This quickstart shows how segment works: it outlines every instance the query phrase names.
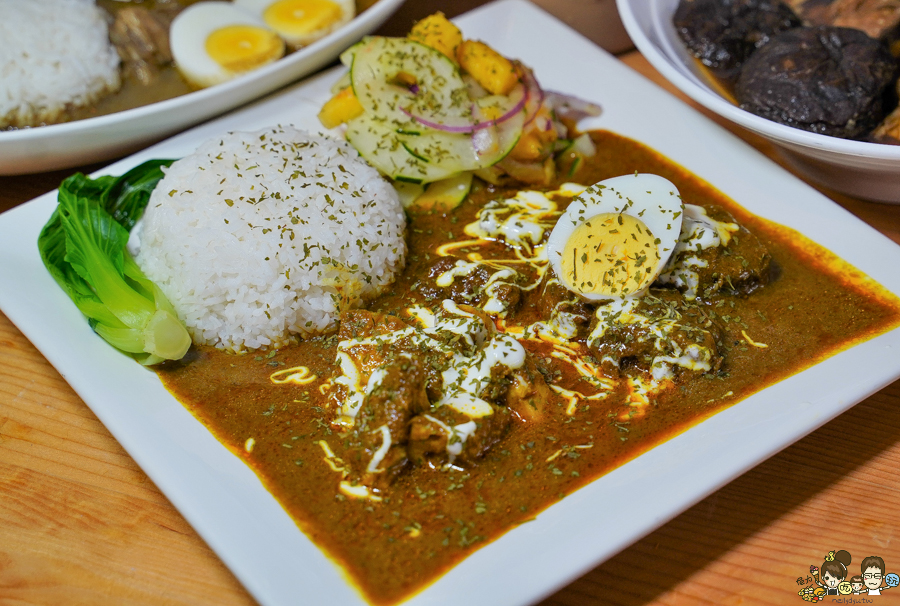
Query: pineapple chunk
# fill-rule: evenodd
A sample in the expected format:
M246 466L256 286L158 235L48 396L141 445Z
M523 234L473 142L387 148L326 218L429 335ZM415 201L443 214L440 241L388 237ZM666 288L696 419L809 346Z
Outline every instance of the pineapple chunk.
M530 124L525 130L514 148L510 153L510 157L521 162L528 162L543 161L553 152L554 144L558 138L558 133L551 123L552 115L546 105L542 105Z
M318 115L318 118L325 128L333 128L362 114L364 109L355 96L352 87L347 87L336 94L324 104Z
M421 43L442 53L451 59L456 60L456 52L463 39L460 30L441 13L437 12L417 22L407 36L410 39Z
M467 40L460 44L457 50L457 59L463 69L467 72L483 87L492 94L508 94L520 79L513 63L498 53L485 43L479 41Z
M535 132L530 132L522 135L517 144L510 153L510 157L521 162L530 162L543 160L545 150L545 146Z

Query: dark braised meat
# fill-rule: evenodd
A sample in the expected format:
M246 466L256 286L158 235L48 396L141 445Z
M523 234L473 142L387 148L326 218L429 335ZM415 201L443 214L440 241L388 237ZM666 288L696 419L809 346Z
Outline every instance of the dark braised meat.
M706 313L702 306L688 303L677 293L670 291L658 291L628 303L602 305L597 308L591 327L591 335L587 344L591 352L611 374L636 370L643 373L650 373L655 379L670 378L685 371L716 372L721 366L724 357L720 351L721 329Z
M424 370L428 395L433 399L439 397L442 381L441 372L447 367L447 355L437 350L423 348L413 339L386 339L373 345L354 347L350 352L362 367L370 370L381 367L402 354L416 357L424 363ZM360 309L341 312L338 336L340 341L385 336L395 332L410 329L410 326L395 316Z
M541 317L558 331L569 330L568 339L581 338L585 336L595 307L562 285L558 280L552 270L548 270L544 278L539 302Z
M420 288L420 292L428 299L434 301L450 299L459 304L467 304L483 309L490 314L503 316L517 307L520 301L521 289L515 282L520 278L517 273L508 269L497 268L483 263L470 262L451 257L443 257L434 263L427 273L428 279Z
M860 29L873 38L882 38L894 34L900 22L900 0L786 0L792 8L809 26L827 25Z
M860 139L875 128L884 116L884 95L896 76L896 63L885 43L871 38L860 30L823 26L812 28L800 28L783 32L751 56L744 66L735 88L735 95L741 108L767 119L807 131L849 139Z
M740 67L754 51L767 43L775 34L801 25L801 21L786 4L779 0L681 0L673 17L675 27L688 49L720 78L733 81Z
M699 257L709 263L708 267L700 269L700 291L705 298L717 293L737 294L746 295L767 284L770 279L771 256L766 247L751 233L742 227L739 233L733 235L731 243L727 247L704 250Z
M362 433L374 431L386 425L396 443L404 443L408 437L408 422L415 415L431 409L425 389L425 375L422 362L415 357L398 357L381 367L385 374L378 385L366 396L357 416L355 431Z
M523 367L510 372L510 382L506 396L506 404L508 409L515 413L518 418L524 421L531 422L540 421L545 409L551 400L551 391L544 378L537 368L531 356L527 356Z
M590 318L593 312L593 307L580 297L569 290L560 283L552 271L547 271L541 293L540 302L541 317L549 318L555 313L570 313L578 319L579 324L586 324L590 322Z
M476 464L508 431L511 419L508 409L493 405L494 413L477 419L470 419L449 407L441 407L426 415L420 415L412 419L407 453L410 461L416 466L427 465L437 468L451 462L456 465L469 466Z
M395 316L374 312L362 309L348 310L341 313L338 335L339 340L360 339L385 334L406 328L407 324Z
M415 358L397 357L382 367L384 375L380 383L365 398L357 416L350 440L357 447L349 449L347 462L351 467L353 476L368 485L380 488L386 487L408 464L406 445L409 438L410 421L415 415L428 410L430 406L425 389L426 378L421 361ZM377 464L373 458L384 444L390 445Z
M757 237L735 221L732 215L718 206L705 207L706 214L698 216L705 221L698 221L688 207L685 216L679 243L672 258L657 281L657 285L672 286L684 294L686 299L707 299L717 294L745 295L768 283L771 277L771 255L766 247ZM715 230L718 224L724 233L716 238L720 245L703 247L701 243L707 235L705 230Z
M126 69L142 84L152 84L158 75L158 68L173 62L169 41L169 26L181 7L175 3L162 2L154 11L138 6L130 6L119 9L109 32L110 40L115 47Z
M333 386L339 407L339 426L346 431L344 449L341 455L350 484L360 484L383 491L408 467L426 464L436 467L474 465L505 433L514 419L523 424L539 420L552 396L542 374L514 338L496 333L493 321L484 312L464 304L457 306L445 303L432 310L419 309L415 326L392 316L364 310L342 312L338 346L340 361Z

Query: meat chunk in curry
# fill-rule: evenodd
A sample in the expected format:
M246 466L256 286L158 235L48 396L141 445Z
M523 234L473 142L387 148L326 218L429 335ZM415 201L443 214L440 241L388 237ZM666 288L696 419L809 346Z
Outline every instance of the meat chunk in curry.
M429 279L422 288L423 295L432 300L450 299L459 304L471 304L482 308L488 313L504 316L517 307L520 297L520 289L517 283L521 276L515 271L507 268L495 267L485 263L474 262L448 257L444 257L435 262L428 272Z
M337 424L346 431L347 447L342 457L348 482L378 491L386 488L408 466L474 465L505 434L514 418L522 422L538 419L550 392L522 345L512 336L497 332L489 316L481 310L446 299L437 308L415 307L407 320L361 309L342 313L338 347L339 369L332 383L332 398L338 405Z
M735 222L731 215L719 207L713 206L706 208L687 203L680 237L674 253L658 279L658 284L675 287L689 300L709 298L720 292L735 294L748 294L769 281L771 272L771 255L753 234Z
M723 362L720 351L721 333L714 321L706 315L702 307L686 304L680 296L661 292L659 297L649 294L643 297L597 306L587 343L590 350L611 373L623 372L635 366L641 373L648 373L656 380L671 378L677 373L688 371L704 373L717 371Z

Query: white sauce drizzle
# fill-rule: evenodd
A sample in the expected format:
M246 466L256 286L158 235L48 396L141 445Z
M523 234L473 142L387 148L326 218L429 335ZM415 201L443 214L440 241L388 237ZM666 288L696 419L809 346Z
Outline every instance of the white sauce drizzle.
M479 397L490 382L492 368L500 364L514 370L523 366L525 359L525 351L521 344L513 337L500 333L491 339L487 346L472 357L455 358L450 367L442 373L443 383L443 394L437 405L446 405L471 418L479 418L493 414L493 409L488 402Z
M552 219L559 215L556 204L547 195L540 192L526 190L518 192L515 197L502 200L494 200L487 203L478 215L478 221L466 226L465 233L473 237L486 238L503 238L509 245L531 250L543 240L545 232L552 227Z
M388 452L392 444L392 439L390 430L386 425L382 425L371 432L373 433L381 431L382 437L382 444L374 454L367 467L367 471L370 473L378 473L383 470L378 469L379 466Z
M573 341L577 334L576 315L555 309L549 320L526 327L506 326L504 319L508 310L496 295L500 284L514 283L519 274L511 266L527 264L539 274L535 282L520 289L531 290L540 284L549 265L543 239L561 214L553 196L576 197L587 187L567 182L554 192L521 191L513 198L491 201L479 212L477 220L465 226L465 233L474 239L444 244L437 253L446 257L458 249L487 244L489 240L501 239L514 248L515 259L483 259L479 253L468 251L465 258L436 278L435 285L445 288L483 266L492 272L483 292L489 297L481 309L496 318L502 332L493 336L481 317L464 310L451 300L444 300L438 313L420 305L407 309L418 325L374 337L342 341L338 346L338 364L342 373L332 383L346 387L347 394L340 411L351 427L365 397L383 381L385 370L373 370L362 386L365 373L347 351L356 346L379 346L408 338L413 346L440 352L451 362L442 375L442 394L435 406L449 406L471 420L452 427L432 416L423 415L448 435L446 449L450 463L461 454L466 442L478 428L474 420L493 414L492 405L480 397L492 377L492 369L499 365L515 370L525 365L525 350L513 335L549 342L553 347L552 356L569 363L598 390L591 396L555 385L548 386L568 402L567 415L575 414L579 402L605 399L618 383L604 375L599 364L584 359L584 348ZM615 300L597 309L598 321L587 342L602 338L613 323L643 325L659 353L651 364L651 378L627 377L629 409L619 417L626 420L644 415L653 393L671 384L672 365L699 371L709 371L711 352L694 343L683 349L670 340L682 315L671 309L663 319L650 318L635 312L639 298ZM699 279L696 270L709 264L695 255L682 254L727 245L739 225L712 220L703 207L686 204L681 233L676 248L659 280L687 289L687 299L695 298ZM390 432L386 424L372 431L382 433L382 442L366 469L376 474L392 444ZM470 348L477 348L475 355L465 356L435 337L441 332L454 333ZM341 492L351 497L381 500L368 487L341 482ZM341 460L325 455L332 467ZM617 362L607 357L603 362Z
M478 425L473 421L469 421L465 423L456 425L452 427L438 419L430 415L424 415L425 418L437 425L446 433L448 437L446 447L449 463L452 464L456 457L460 455L468 438L473 435Z

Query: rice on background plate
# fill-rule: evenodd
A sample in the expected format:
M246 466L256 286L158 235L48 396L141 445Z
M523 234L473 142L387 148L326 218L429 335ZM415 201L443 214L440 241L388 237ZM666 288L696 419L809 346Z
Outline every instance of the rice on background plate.
M136 260L144 272L159 285L191 332L194 342L235 351L285 344L293 335L308 336L333 328L341 311L357 306L380 293L390 284L405 262L405 215L394 189L344 141L287 127L278 127L255 132L237 132L206 142L192 154L173 163L155 189L140 223L134 228L129 247L137 250Z
M118 90L122 84L118 69L120 60L115 48L110 44L105 13L91 0L0 0L0 128L37 126L58 121L63 118L69 108L90 105L101 97Z

